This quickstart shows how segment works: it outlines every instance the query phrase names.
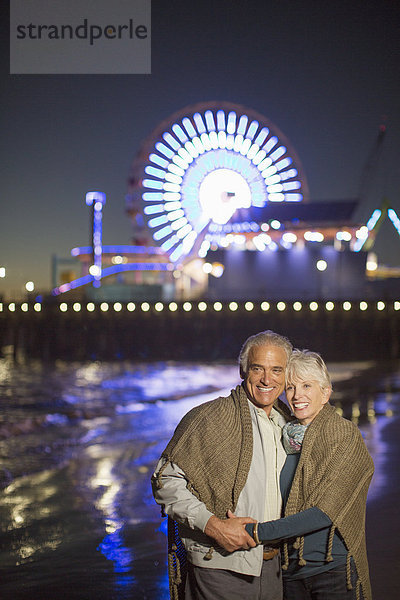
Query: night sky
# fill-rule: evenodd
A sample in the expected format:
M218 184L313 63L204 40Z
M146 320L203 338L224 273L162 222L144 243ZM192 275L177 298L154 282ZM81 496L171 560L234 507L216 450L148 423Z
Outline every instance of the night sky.
M311 200L340 200L358 197L361 188L364 197L357 214L364 221L386 196L400 216L400 4L397 0L320 2L312 1L152 0L152 75L35 75L9 75L8 29L9 15L2 2L1 15L1 92L0 265L7 268L7 277L0 280L0 294L18 294L27 280L34 280L37 289L50 289L51 256L68 257L72 246L89 244L89 211L84 202L86 191L99 190L106 193L103 236L104 244L131 242L131 225L123 210L130 165L142 142L161 121L187 105L208 100L223 100L245 105L267 116L290 140L302 162L309 183ZM400 265L400 239L389 222L382 229L376 246L381 263ZM379 157L371 161L366 173L364 168L373 149L382 123L386 124L386 133Z

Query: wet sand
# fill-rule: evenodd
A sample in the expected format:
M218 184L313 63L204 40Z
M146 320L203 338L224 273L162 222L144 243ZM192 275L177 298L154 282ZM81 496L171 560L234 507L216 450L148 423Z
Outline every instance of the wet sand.
M216 396L215 389L204 389L204 381L218 383L222 394L237 382L236 365L170 365L136 366L99 364L95 365L61 365L49 372L42 366L21 368L18 372L2 365L0 437L1 466L0 519L0 600L137 600L165 600L169 598L166 565L165 522L153 500L149 480L156 461L181 416L194 405ZM399 468L400 365L377 366L364 364L330 365L336 383L334 401L347 417L357 420L377 467L368 502L367 535L374 600L396 600L399 596L397 567L400 558L398 501L400 482Z

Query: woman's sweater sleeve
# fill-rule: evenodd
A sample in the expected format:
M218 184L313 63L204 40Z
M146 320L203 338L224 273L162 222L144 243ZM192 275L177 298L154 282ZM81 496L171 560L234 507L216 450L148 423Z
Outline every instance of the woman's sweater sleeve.
M316 506L292 515L276 520L258 524L258 536L260 541L264 543L269 542L269 543L276 542L286 539L304 535L325 528L332 526L332 522L328 516ZM246 531L253 537L253 524L246 524Z

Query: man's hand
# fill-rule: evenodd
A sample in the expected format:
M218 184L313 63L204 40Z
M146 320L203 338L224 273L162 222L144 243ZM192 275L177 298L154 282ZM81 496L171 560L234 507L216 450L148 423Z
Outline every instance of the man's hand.
M213 515L208 521L204 530L207 535L215 540L219 545L229 552L233 552L240 549L249 549L255 547L256 544L252 537L246 531L244 526L249 523L254 523L257 521L249 517L236 517L228 510L228 520L222 520Z

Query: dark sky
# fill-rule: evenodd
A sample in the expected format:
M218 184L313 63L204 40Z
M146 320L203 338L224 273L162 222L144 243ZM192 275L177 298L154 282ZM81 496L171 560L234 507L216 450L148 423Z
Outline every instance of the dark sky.
M159 122L186 105L209 100L224 100L245 105L267 116L290 140L301 160L309 182L311 200L349 199L358 196L364 168L376 140L381 122L388 127L379 160L373 160L365 181L368 191L358 211L363 220L387 197L400 216L400 3L396 0L320 2L312 1L152 0L152 75L56 75L9 75L8 14L2 2L1 37L5 46L1 54L1 93L0 266L7 267L7 279L0 279L0 294L18 292L29 279L39 288L50 288L50 255L67 257L72 247L89 243L89 210L84 203L85 192L97 189L106 193L103 237L105 243L130 243L131 227L123 209L130 165L141 144ZM400 241L392 226L384 225L378 250L382 263L400 264Z

